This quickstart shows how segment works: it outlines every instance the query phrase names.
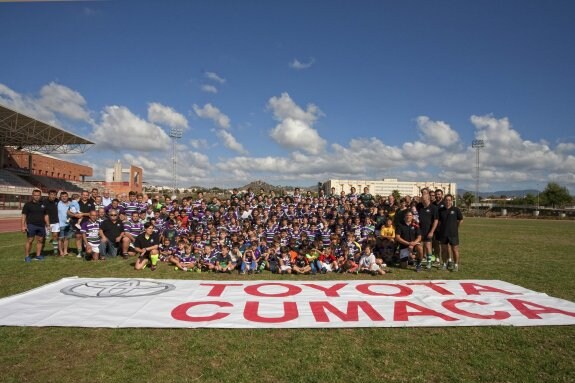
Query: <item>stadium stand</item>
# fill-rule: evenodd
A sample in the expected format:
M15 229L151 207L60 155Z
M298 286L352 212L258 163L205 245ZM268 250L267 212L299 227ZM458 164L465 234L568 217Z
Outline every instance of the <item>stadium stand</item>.
M63 179L53 178L45 176L31 175L24 176L20 176L27 181L35 187L39 188L42 192L46 193L48 190L53 189L60 191L64 190L68 192L81 192L83 189L72 183Z
M33 188L33 185L32 185L23 179L18 176L7 170L0 170L0 185L13 186L18 187Z
M70 182L83 190L87 190L90 191L94 188L98 189L100 194L102 194L105 188L102 184L101 182L86 182L74 181L70 181Z

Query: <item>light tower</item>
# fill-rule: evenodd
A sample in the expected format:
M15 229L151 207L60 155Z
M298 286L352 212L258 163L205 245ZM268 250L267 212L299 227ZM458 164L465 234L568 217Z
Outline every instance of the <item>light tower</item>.
M177 140L182 138L183 132L183 128L173 127L170 130L169 136L172 140L172 172L173 190L173 194L176 195L177 185Z
M477 150L476 151L476 176L475 174L476 181L475 190L476 210L476 214L477 216L479 205L479 193L480 171L480 151L483 147L484 149L485 144L484 140L473 140L472 143L472 147Z

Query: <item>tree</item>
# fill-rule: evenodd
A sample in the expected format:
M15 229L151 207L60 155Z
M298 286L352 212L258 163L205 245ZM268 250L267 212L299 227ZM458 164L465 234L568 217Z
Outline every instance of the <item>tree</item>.
M547 204L552 206L553 208L558 207L562 207L572 202L572 197L566 187L561 187L558 183L552 182L547 184L547 185L544 191L540 195L540 199L544 201Z
M400 192L396 189L395 188L392 192L392 194L394 197L395 201L399 201L401 197L401 196Z
M475 197L473 193L468 191L463 194L462 199L467 208L469 209L471 205L475 200Z
M537 200L536 196L535 196L530 193L529 193L524 197L523 201L523 205L524 204L533 206L537 204Z

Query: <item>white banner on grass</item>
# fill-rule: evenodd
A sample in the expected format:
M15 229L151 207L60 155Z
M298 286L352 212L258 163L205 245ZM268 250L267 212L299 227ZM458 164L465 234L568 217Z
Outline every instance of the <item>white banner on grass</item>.
M166 328L324 328L347 327L472 326L513 325L511 326L575 325L575 303L547 296L506 282L494 280L414 280L284 281L225 281L94 278L66 278L18 295L0 299L0 326L57 326L125 328L131 327Z

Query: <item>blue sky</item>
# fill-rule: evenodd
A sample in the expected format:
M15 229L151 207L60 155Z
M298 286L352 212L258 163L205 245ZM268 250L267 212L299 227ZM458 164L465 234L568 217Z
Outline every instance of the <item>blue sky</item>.
M185 129L179 144L179 185L238 186L257 178L274 184L311 185L329 178L398 178L404 180L437 180L457 182L460 188L473 189L475 156L470 146L474 137L486 140L482 155L481 190L543 188L548 181L556 181L575 192L575 129L571 113L575 104L575 23L575 3L568 1L355 1L113 1L0 3L2 58L0 62L0 102L96 141L96 145L85 154L66 158L94 166L96 178L103 178L103 170L117 159L143 167L145 181L158 184L171 184L171 145L166 133L173 127Z

